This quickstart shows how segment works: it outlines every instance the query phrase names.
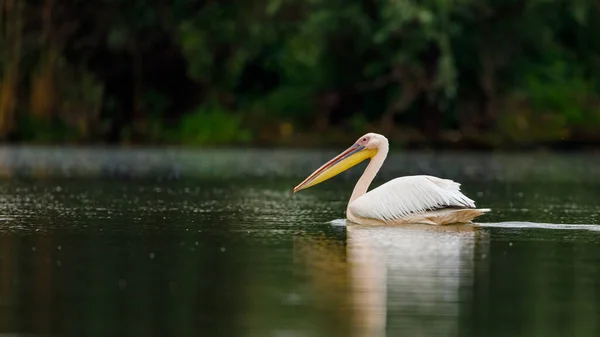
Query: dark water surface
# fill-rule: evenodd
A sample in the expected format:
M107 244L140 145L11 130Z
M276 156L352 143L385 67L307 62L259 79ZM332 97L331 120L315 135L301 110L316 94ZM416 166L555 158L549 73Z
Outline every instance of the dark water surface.
M349 194L364 165L320 185L292 196L290 189L336 152L284 151L211 151L0 148L0 335L73 336L253 336L271 337L328 336L600 336L600 163L596 154L452 154L405 153L391 155L375 185L404 174L432 174L461 181L465 193L475 199L478 206L494 209L475 226L370 228L342 225L342 219Z

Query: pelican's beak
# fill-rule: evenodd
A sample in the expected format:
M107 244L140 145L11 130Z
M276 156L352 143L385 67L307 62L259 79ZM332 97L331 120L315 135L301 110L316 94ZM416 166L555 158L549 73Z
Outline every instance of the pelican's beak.
M331 178L347 170L365 160L373 157L377 153L377 149L366 149L363 145L355 144L326 163L314 172L300 184L294 188L293 193L311 187Z

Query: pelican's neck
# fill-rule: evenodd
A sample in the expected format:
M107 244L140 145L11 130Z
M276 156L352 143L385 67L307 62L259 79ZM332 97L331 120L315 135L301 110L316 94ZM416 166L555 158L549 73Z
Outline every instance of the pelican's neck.
M349 201L348 205L358 198L366 193L371 183L375 177L382 165L385 160L388 153L388 144L384 142L378 149L377 153L370 161L364 172L358 181L354 188L353 192Z

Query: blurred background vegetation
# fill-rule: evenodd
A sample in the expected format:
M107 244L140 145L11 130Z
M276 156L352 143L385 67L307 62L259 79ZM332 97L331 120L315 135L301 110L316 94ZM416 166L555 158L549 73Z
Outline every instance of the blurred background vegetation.
M600 2L593 0L242 0L0 0L0 137L4 142L70 144L297 145L347 144L362 133L372 131L385 133L392 141L409 146L431 146L473 148L505 148L535 145L581 147L600 143Z

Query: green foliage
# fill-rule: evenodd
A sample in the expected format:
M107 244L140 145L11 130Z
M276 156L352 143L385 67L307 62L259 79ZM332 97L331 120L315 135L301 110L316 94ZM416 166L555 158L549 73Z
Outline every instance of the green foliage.
M251 134L249 130L244 129L239 115L233 114L217 104L201 106L184 117L180 122L178 127L175 131L176 137L183 143L195 145L217 145L248 142L251 138Z
M534 141L560 139L568 138L570 133L581 129L600 128L600 105L592 103L598 98L598 93L594 88L593 81L586 79L582 68L558 55L551 57L546 56L547 62L531 65L522 76L522 83L513 95L513 99L528 103L518 111L513 111L505 116L504 121L505 133L514 139Z
M565 62L558 60L549 65L542 67L532 67L531 72L525 76L525 84L526 96L533 110L540 112L550 112L564 116L565 122L575 124L583 123L586 110L585 102L590 93L590 84L583 78L581 70L571 66Z
M490 139L529 141L569 140L584 136L591 140L600 138L600 8L595 0L532 0L514 1L492 0L408 0L404 1L282 0L215 1L179 0L158 3L145 0L81 0L60 3L49 31L44 28L41 3L29 1L24 37L21 67L26 75L35 71L35 56L58 48L67 64L55 70L81 71L81 75L62 76L53 119L78 130L77 139L94 139L117 133L132 141L169 140L193 144L247 143L285 124L298 134L317 126L361 132L380 124L391 132L407 124L413 129L427 128L427 134L437 136L447 133L484 134ZM76 137L56 126L29 122L22 117L15 132L25 139L34 139L37 127ZM29 81L22 80L19 96L27 97ZM99 123L96 114L101 107L105 123ZM29 102L20 101L19 111L25 111ZM81 116L74 116L73 110L82 105ZM170 67L183 58L185 67ZM184 74L171 74L170 69L183 69ZM168 77L163 82L155 73ZM47 42L41 36L53 36Z
M257 19L266 15L265 8L260 7L260 1L245 1L240 6L222 5L217 2L210 3L181 21L176 32L176 36L180 42L183 55L187 58L189 66L188 71L191 77L202 82L209 82L218 91L233 90L249 60L256 56L269 41L276 39L275 32L267 27L268 22L262 25ZM259 17L248 17L254 13Z
M309 114L314 107L311 101L312 95L312 87L293 87L283 87L269 93L263 98L254 101L248 108L248 110L256 114L274 117L279 116L285 116L289 118L297 118Z

